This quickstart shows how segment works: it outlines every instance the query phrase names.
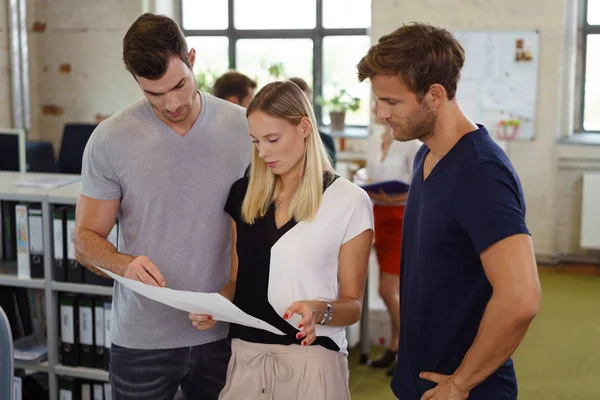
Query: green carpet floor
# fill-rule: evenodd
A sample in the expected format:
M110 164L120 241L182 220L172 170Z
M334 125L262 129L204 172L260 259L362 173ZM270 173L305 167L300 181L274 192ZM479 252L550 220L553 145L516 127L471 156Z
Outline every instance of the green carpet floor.
M540 312L531 326L527 336L514 356L515 366L518 378L520 400L600 400L600 276L573 275L544 271L539 273L542 284L543 296ZM382 371L358 364L358 348L350 352L350 389L353 400L395 399L389 387L389 377ZM384 350L380 348L373 348L372 355L376 359Z

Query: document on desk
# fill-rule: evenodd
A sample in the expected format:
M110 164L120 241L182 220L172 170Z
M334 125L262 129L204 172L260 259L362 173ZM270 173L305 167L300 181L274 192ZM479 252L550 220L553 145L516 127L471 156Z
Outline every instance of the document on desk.
M98 269L131 290L153 300L190 313L211 315L214 320L233 323L264 330L279 335L284 335L283 332L269 324L244 312L227 299L218 293L206 293L183 291L149 285L117 275L100 267L93 265Z

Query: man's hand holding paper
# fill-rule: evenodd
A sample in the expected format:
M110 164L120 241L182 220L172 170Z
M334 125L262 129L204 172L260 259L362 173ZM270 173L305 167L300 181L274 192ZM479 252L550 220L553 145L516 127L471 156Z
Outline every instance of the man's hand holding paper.
M132 260L130 264L125 269L123 273L123 277L133 280L142 282L149 285L162 287L166 287L166 281L156 265L146 256L139 256Z

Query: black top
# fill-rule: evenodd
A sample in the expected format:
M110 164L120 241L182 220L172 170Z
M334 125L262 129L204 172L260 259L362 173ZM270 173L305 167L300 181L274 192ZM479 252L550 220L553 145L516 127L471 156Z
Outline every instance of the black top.
M274 207L273 203L264 217L256 220L251 226L241 219L241 209L244 197L248 189L249 177L244 177L233 184L224 210L232 217L236 224L237 232L237 240L238 272L233 303L246 313L264 321L285 333L284 337L259 329L231 323L229 337L257 343L286 345L299 344L305 339L297 339L296 335L299 331L274 310L268 299L268 290L271 259L271 249L280 238L296 225L296 221L292 219L278 229L275 222ZM339 351L340 349L333 340L328 337L318 337L312 345L320 345L330 350ZM324 178L324 190L337 179L338 175L326 174Z

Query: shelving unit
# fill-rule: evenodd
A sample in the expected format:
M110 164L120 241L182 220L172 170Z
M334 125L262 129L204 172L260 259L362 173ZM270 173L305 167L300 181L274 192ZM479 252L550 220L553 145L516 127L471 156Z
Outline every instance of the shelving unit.
M113 291L112 287L87 284L82 284L66 282L55 282L53 281L51 286L53 291L58 292L65 292L83 294L95 295L108 296L112 296Z
M49 176L49 174L23 174L16 172L0 172L0 201L32 202L41 204L42 208L44 251L44 279L27 279L19 278L16 274L16 261L0 261L0 286L20 287L44 290L46 324L48 352L47 361L39 363L19 361L15 361L15 368L20 368L48 373L50 400L58 400L57 376L64 376L108 382L108 372L104 370L81 367L70 367L59 364L59 359L58 296L58 292L69 292L82 294L112 296L112 287L53 281L53 266L54 254L52 220L54 205L76 205L79 194L79 182L70 184L59 188L19 188L14 185L19 179L40 176ZM14 271L14 275L6 273Z
M4 274L0 274L0 286L21 287L26 288L41 289L45 289L45 283L44 279L33 279L31 278L27 279L19 278L15 275Z
M49 368L49 363L46 361L40 362L42 363L28 362L19 360L15 360L15 368L24 369L42 372L49 372L50 366Z
M108 382L108 371L93 368L81 367L74 367L66 366L59 364L54 368L56 374L60 375L92 380Z

